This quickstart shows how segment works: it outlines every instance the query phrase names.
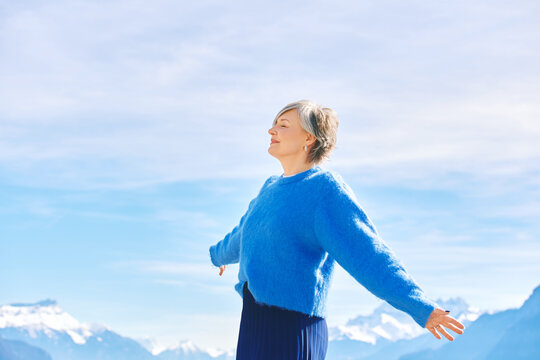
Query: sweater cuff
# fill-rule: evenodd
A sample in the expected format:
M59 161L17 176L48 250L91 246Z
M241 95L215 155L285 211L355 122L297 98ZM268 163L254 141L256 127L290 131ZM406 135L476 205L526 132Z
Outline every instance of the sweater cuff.
M209 248L209 253L211 261L214 266L218 267L220 266L216 259L215 258L213 251L215 250L215 245L214 245Z
M412 316L416 323L423 328L424 328L431 314L435 308L440 307L437 303L426 297L423 295L418 298L420 301L420 307L418 311Z
M429 304L425 305L424 310L422 314L414 318L418 325L424 328L431 314L436 307L436 306Z

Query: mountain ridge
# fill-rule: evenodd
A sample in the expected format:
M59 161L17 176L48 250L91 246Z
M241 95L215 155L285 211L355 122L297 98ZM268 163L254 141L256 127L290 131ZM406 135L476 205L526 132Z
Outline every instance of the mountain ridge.
M352 318L344 325L330 328L327 360L374 360L378 359L397 360L427 360L435 357L439 360L454 358L481 360L502 359L501 354L513 359L529 359L531 354L540 354L535 344L540 342L539 333L535 326L540 319L540 286L537 286L519 308L508 309L492 313L482 312L459 297L436 301L439 305L452 311L452 315L468 327L463 335L457 335L452 343L436 339L424 329L420 329L408 315L383 302L369 315L359 315ZM0 306L0 339L4 350L12 346L20 346L30 352L35 351L43 355L40 359L66 360L70 359L85 360L178 360L182 359L201 360L233 360L236 354L234 350L202 349L189 340L182 340L171 346L164 347L149 339L133 339L121 336L102 324L83 324L61 309L56 300L46 299L33 303L16 303ZM516 345L521 352L518 357L510 356L515 354Z

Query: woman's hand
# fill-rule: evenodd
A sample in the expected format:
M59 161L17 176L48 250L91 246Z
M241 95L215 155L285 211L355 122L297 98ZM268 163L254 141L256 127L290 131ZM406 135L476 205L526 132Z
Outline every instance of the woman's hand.
M219 275L221 276L223 273L226 267L226 265L221 266L218 268L220 268L220 272Z
M446 337L448 340L453 341L453 337L448 334L443 327L443 326L459 334L463 334L463 330L459 330L465 328L463 324L448 315L450 311L445 311L439 308L435 308L428 319L426 323L425 328L429 330L437 339L441 339L441 336L434 330L436 330Z

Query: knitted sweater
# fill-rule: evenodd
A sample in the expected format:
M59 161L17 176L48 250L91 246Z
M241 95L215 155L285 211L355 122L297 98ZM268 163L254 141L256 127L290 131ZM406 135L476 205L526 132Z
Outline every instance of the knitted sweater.
M359 204L356 196L340 175L321 166L315 166L307 170L290 176L270 176L263 185L259 193L249 204L247 211L241 218L238 225L220 241L209 248L211 262L217 267L228 264L239 263L238 283L234 287L242 298L244 282L248 281L250 290L257 302L297 311L313 316L326 317L325 305L334 267L336 261L355 279L368 290L394 307L408 313L422 328L437 304L428 298L379 235L374 225Z

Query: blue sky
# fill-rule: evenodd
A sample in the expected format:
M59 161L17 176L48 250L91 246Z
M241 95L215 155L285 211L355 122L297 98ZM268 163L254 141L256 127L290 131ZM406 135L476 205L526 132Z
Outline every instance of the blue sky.
M279 162L268 154L268 130L275 114L288 102L308 98L335 109L340 119L337 148L325 166L343 175L382 236L432 299L460 296L481 309L494 310L519 306L539 282L540 150L540 7L536 1L457 1L453 2L345 1L239 2L117 1L3 1L0 9L0 303L32 302L51 297L80 321L104 323L123 335L136 337L151 336L166 344L186 338L203 347L235 347L242 300L234 290L239 266L231 264L221 278L208 259L208 247L220 240L234 227L267 176L283 172ZM338 267L328 301L329 325L337 325L360 313L368 313L380 302Z

